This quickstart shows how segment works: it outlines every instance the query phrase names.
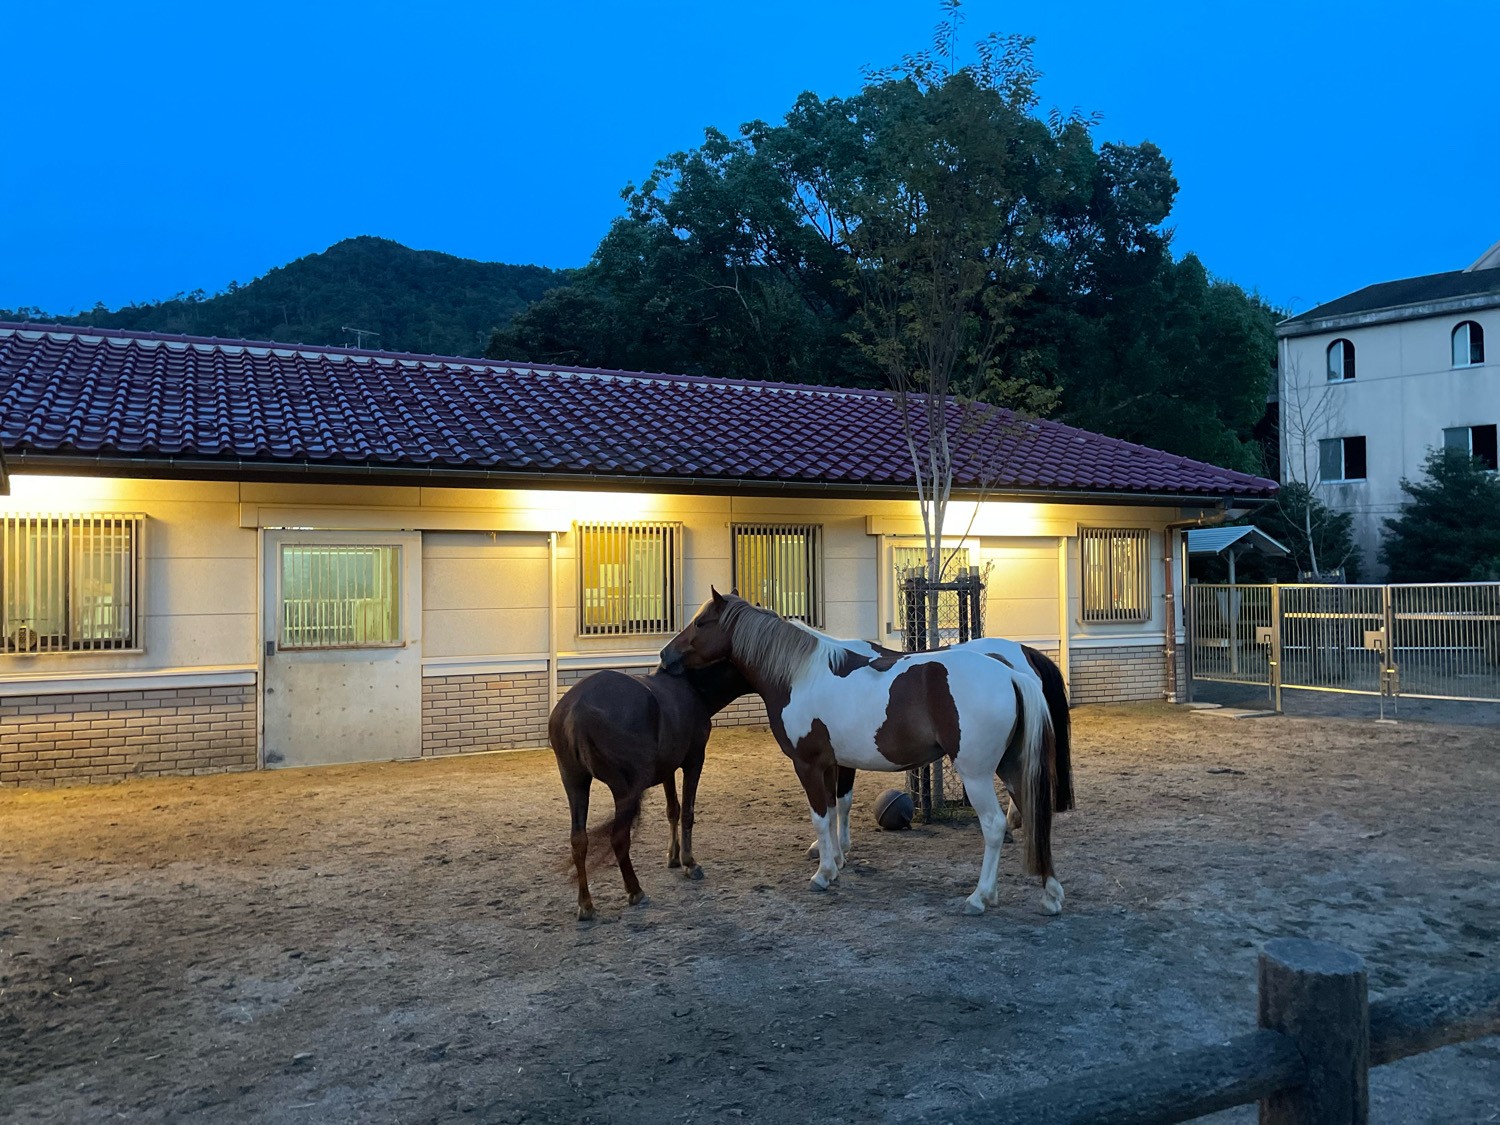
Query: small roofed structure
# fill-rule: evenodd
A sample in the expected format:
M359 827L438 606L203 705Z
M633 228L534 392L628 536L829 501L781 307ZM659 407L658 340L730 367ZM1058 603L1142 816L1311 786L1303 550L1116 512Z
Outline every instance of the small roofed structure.
M1291 554L1288 548L1253 525L1190 529L1187 534L1189 558L1218 556L1227 559L1229 584L1236 583L1236 559L1243 554L1256 552L1272 557L1286 557Z

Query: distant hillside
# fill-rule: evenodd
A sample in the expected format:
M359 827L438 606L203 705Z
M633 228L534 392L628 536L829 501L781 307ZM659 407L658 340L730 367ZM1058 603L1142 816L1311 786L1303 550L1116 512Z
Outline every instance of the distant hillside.
M374 349L481 357L494 329L507 324L515 314L567 280L566 272L534 266L480 262L431 251L417 251L386 239L365 236L349 239L270 271L249 284L209 297L199 292L159 302L56 318L34 309L21 310L21 319L66 319L69 323L147 331L331 345L355 344L357 338L345 327L366 330L363 346Z

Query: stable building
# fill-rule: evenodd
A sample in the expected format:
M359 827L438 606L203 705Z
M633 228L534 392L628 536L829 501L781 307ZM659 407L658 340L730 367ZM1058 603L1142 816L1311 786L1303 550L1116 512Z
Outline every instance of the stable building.
M902 647L901 573L922 559L921 522L899 401L891 393L24 324L0 324L0 447L9 470L9 495L0 497L0 784L49 784L159 774L393 759L543 746L550 704L578 678L603 667L643 672L715 584L834 634ZM947 527L951 564L984 574L985 632L1031 643L1060 661L1076 702L1168 698L1177 688L1184 530L1269 499L1275 482L983 405L950 415L956 474ZM758 699L726 711L725 722L764 722Z

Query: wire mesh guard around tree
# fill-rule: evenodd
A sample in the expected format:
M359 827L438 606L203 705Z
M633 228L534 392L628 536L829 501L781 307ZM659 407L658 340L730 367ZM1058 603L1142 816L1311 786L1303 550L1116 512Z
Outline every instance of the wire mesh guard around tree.
M926 568L916 567L905 571L898 584L906 652L918 652L966 642L983 635L984 582L979 567L960 567L949 580L931 584ZM972 809L953 764L946 757L933 764L907 771L907 785L919 815L924 822L972 814ZM930 607L935 598L937 607L937 635L930 636Z

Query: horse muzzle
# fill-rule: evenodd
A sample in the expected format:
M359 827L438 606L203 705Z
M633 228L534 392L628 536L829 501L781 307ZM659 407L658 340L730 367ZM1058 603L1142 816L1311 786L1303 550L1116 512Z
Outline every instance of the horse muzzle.
M673 675L681 674L684 669L684 664L682 656L667 646L661 650L659 668L662 672Z

